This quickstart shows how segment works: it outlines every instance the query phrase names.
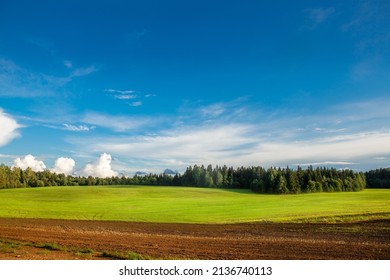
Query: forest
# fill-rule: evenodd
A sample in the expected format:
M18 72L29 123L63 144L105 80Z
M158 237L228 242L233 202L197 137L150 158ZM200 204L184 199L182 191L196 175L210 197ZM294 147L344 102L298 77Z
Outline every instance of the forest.
M293 194L302 193L325 192L358 191L368 187L390 187L390 170L369 171L365 173L348 170L338 170L334 168L316 167L310 166L304 169L300 167L296 169L286 168L277 168L273 167L266 169L262 167L240 167L236 168L224 166L189 166L183 174L168 175L164 174L149 174L141 176L137 175L133 177L118 176L105 178L73 176L54 173L48 170L35 172L30 168L23 170L19 168L11 168L5 165L0 165L0 188L14 188L60 186L121 185L150 185L173 186L187 186L217 188L227 188L250 189L254 192L268 194Z
M380 169L373 170L366 172L365 176L366 176L367 187L372 188L390 188L390 168L385 169L382 168Z

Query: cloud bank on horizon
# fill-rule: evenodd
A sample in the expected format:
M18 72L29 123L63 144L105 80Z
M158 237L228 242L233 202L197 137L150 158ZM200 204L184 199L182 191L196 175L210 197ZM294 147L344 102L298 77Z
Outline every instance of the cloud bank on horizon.
M132 135L122 132L123 135L106 135L97 137L93 135L71 136L67 140L72 146L78 148L78 152L74 152L77 158L90 157L101 154L98 158L85 164L77 169L75 159L68 157L57 158L51 171L68 175L75 175L101 177L109 177L121 174L130 175L140 170L158 173L168 167L183 171L187 166L195 164L205 164L237 166L261 165L265 167L274 166L298 166L318 165L363 170L362 164L382 164L388 161L390 154L390 130L383 127L390 116L390 112L379 112L375 115L365 113L374 107L386 104L390 104L390 100L378 100L362 104L351 104L327 110L327 115L307 116L272 117L251 112L249 108L240 108L241 104L213 104L213 108L218 107L220 111L210 118L210 114L206 114L204 119L193 124L157 130L154 135ZM43 171L47 166L41 161L30 155L14 159L13 166L24 169L29 167L36 171ZM115 132L123 120L125 132L128 120L122 117L104 116L116 124L111 128ZM210 106L195 109L192 113L188 112L187 118L205 112ZM250 119L265 119L261 124L251 123ZM359 108L359 113L347 112L348 108ZM112 154L117 160L112 165Z
M316 165L363 170L390 166L390 86L388 79L390 72L390 3L381 0L365 1L320 1L315 4L284 1L282 13L279 3L246 0L238 5L236 1L224 1L223 10L217 1L187 1L180 4L175 3L119 2L101 1L92 7L85 3L71 3L62 0L51 3L32 3L21 6L9 0L1 10L0 54L0 164L86 176L108 177L120 174L131 175L140 170L159 173L167 168L182 171L189 165L204 164L239 166L300 166ZM74 14L74 20L69 22L69 13Z
M109 177L116 176L119 174L111 169L111 164L112 158L110 154L103 153L93 162L86 164L82 169L76 169L75 161L71 158L61 157L55 160L55 164L54 168L49 170L55 173L60 174L79 176L83 176L88 177L88 176L104 178ZM46 170L46 166L42 160L39 160L30 154L23 157L19 157L14 160L12 167L21 168L19 169L25 170L29 168L33 171L38 172Z

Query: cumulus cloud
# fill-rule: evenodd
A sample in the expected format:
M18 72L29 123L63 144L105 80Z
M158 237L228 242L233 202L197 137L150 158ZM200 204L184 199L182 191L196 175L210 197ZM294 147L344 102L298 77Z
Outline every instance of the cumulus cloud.
M14 139L19 136L18 128L22 127L11 117L8 114L4 113L2 109L0 107L0 128L1 126L0 133L0 147L5 145L7 144Z
M68 175L72 175L74 171L75 163L75 161L71 158L60 157L55 161L55 165L53 170L52 171L59 174L64 173L62 174Z
M102 154L101 154L99 158L93 162L86 165L79 173L83 176L90 176L104 178L109 177L116 176L119 174L118 173L112 170L111 164L112 158L110 154L104 153Z
M23 157L19 157L14 160L14 165L13 163L12 168L15 167L20 168L23 170L27 169L29 167L34 171L38 172L39 171L43 171L47 168L46 167L43 161L38 160L33 156L30 154Z

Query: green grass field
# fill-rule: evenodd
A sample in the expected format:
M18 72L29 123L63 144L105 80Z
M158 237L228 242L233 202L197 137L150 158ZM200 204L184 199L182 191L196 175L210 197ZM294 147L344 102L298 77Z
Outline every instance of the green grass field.
M174 187L130 186L99 186L97 187L53 187L43 188L9 189L0 190L0 217L39 218L90 220L107 220L149 222L198 223L228 223L262 221L284 222L315 221L326 221L331 222L383 218L390 218L390 190L369 189L359 192L302 194L296 195L263 195L255 194L247 190L232 190L197 188Z

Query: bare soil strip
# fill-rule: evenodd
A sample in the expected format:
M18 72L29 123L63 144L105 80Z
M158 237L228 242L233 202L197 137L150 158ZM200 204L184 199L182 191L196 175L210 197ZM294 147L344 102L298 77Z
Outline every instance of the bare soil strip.
M54 220L36 219L22 219L0 218L0 239L22 242L43 243L52 243L65 247L80 248L80 250L92 250L98 252L135 252L141 255L159 259L311 259L390 259L390 220L381 220L351 223L328 224L324 223L253 223L220 225L143 223L100 221ZM21 259L70 259L78 258L63 252L58 254L42 254L41 258L38 254L22 252L23 248L14 253L0 252L0 259L13 259L16 253ZM91 254L89 258L94 259L96 255Z

